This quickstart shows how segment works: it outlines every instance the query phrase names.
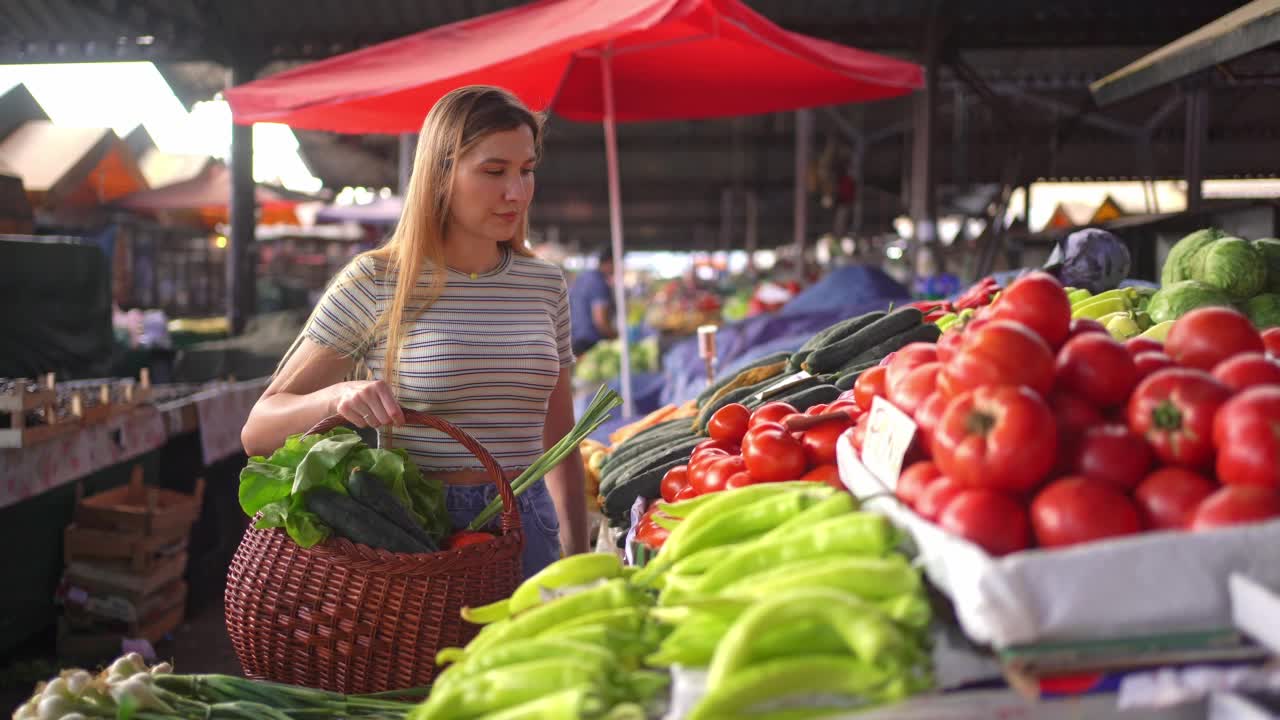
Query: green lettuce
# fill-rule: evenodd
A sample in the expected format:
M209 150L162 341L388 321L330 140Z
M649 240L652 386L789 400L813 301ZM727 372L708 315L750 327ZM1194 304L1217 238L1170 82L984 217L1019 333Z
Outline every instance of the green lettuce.
M452 530L445 502L443 485L438 481L424 477L403 449L386 450L368 447L351 429L337 428L327 433L309 436L292 436L268 458L254 455L241 472L238 496L243 511L251 517L258 516L255 527L261 529L283 527L292 539L303 547L311 547L327 538L332 530L305 507L305 497L310 490L321 486L347 495L346 480L354 469L363 469L381 480L396 499L403 504L439 544Z

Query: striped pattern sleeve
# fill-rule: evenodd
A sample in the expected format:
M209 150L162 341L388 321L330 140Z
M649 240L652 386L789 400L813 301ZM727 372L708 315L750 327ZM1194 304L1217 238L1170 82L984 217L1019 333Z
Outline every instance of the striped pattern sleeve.
M576 363L572 348L572 329L567 290L567 286L562 273L560 283L557 305L556 325L557 351L561 368Z
M323 295L303 333L308 339L348 357L361 358L367 350L370 332L377 320L378 310L377 288L373 263L369 258L357 258L344 268Z

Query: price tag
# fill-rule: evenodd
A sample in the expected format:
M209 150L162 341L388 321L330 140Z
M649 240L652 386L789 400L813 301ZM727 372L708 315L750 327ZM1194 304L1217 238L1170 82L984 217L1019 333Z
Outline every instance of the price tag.
M883 398L876 397L869 412L868 423L861 453L862 463L889 489L895 489L905 456L912 443L917 427L912 418Z
M784 393L789 389L799 383L812 377L807 371L801 371L782 379L751 396L751 400L761 400L776 396Z

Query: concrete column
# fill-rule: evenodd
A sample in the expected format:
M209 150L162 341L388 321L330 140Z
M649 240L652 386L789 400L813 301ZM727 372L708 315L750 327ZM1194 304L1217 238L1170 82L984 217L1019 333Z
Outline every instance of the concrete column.
M256 227L256 201L253 171L253 134L251 125L233 124L229 162L232 185L229 206L230 229L225 267L227 306L227 316L231 333L239 334L253 311L255 274L252 252ZM231 85L238 85L251 81L257 72L257 63L241 60L232 66Z

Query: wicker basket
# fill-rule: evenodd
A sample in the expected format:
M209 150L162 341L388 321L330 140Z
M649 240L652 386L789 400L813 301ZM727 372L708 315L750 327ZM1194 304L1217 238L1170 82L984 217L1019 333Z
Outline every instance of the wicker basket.
M454 425L432 416L406 409L407 422L441 430L470 450L490 473L502 499L501 532L494 541L428 554L394 553L334 537L308 550L295 544L282 529L247 529L230 567L225 594L226 626L246 677L289 683L344 693L369 693L430 684L436 672L435 657L439 648L465 645L480 628L460 619L461 607L488 604L510 595L520 582L523 536L515 496L499 465L481 445ZM325 432L343 422L334 416L313 427L308 433Z

